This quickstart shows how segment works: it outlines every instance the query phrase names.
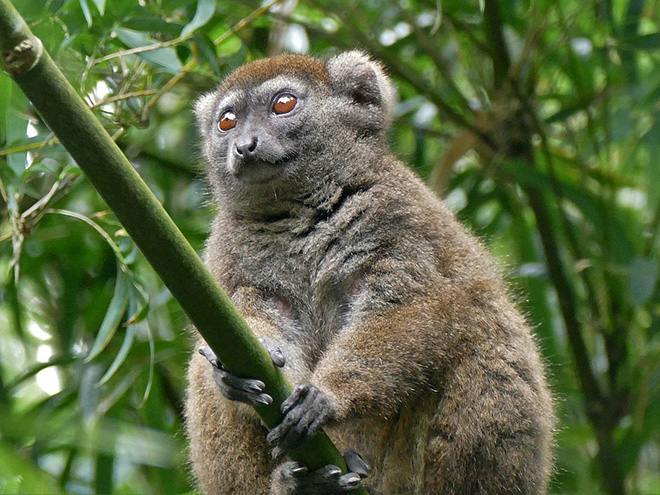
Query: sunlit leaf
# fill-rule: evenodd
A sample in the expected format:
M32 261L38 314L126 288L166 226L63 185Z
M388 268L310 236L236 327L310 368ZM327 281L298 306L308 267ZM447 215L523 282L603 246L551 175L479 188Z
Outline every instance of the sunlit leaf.
M212 17L215 11L216 0L198 0L195 14L191 22L185 26L181 33L181 38L186 37L207 23Z
M89 27L91 28L93 24L93 20L92 16L87 0L79 0L79 2L88 26Z
M170 73L177 73L182 67L175 50L171 47L157 48L160 42L140 32L134 30L123 28L116 28L115 31L118 38L130 48L150 46L154 46L156 49L139 53L138 56L153 65Z
M96 6L101 16L103 16L105 12L106 0L92 0Z
M15 378L5 386L9 390L18 386L34 376L42 370L55 366L65 366L71 364L75 361L75 358L67 356L65 357L52 358L47 362L34 364L22 374Z
M49 494L56 495L62 492L57 485L56 480L28 458L23 455L22 449L16 449L8 442L0 442L0 493L5 494L25 495L32 494Z

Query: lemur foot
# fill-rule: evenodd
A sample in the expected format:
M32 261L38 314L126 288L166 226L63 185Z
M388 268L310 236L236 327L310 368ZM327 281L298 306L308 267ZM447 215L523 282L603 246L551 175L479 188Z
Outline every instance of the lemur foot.
M329 465L309 473L306 466L302 463L294 461L284 463L278 467L274 474L274 485L280 488L279 493L290 495L336 495L349 494L363 486L362 479L366 478L371 470L359 454L348 449L342 455L347 465L348 472L343 475L340 468L334 465Z

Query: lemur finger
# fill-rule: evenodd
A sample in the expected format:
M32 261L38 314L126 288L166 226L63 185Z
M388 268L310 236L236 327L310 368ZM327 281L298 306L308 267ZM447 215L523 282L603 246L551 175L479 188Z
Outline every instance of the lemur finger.
M338 487L342 489L348 491L352 491L357 489L362 486L361 477L358 473L351 472L339 477L337 481Z
M285 456L286 454L286 450L279 447L276 447L272 449L271 454L272 459L277 460Z
M213 368L213 377L216 384L225 398L250 404L259 404L268 405L272 404L273 400L271 396L263 392L265 385L261 380L249 379L238 377L220 368Z
M203 345L199 347L198 352L208 360L214 367L218 368L222 368L220 363L212 349L207 346Z
M341 454L345 461L349 472L356 473L362 478L368 477L371 471L370 467L359 453L349 449L342 452Z
M286 413L281 423L270 431L266 438L268 442L277 444L284 449L289 449L299 444L301 439L307 435L310 424L314 422L317 412L304 398Z
M281 412L286 415L289 411L305 398L309 391L310 387L306 384L299 384L294 387L294 389L287 399L283 401L280 407Z
M300 444L305 439L312 434L312 432L309 427L314 420L314 412L307 410L303 414L295 416L293 419L294 421L288 429L283 434L277 443L281 447L285 449L290 449Z
M241 402L253 405L268 405L272 404L273 400L271 396L264 393L260 394L256 394L236 389L219 386L221 392L224 397L230 400Z
M268 337L260 337L259 340L269 353L274 365L278 367L283 367L285 364L285 358L278 344L275 340Z
M215 375L220 380L226 385L232 388L245 391L245 392L260 393L265 390L265 384L261 380L255 379L251 379L239 377L223 370L216 370Z
M308 474L308 468L302 463L296 461L293 461L282 464L282 472L283 476L291 478L300 478Z
M305 481L309 484L314 484L327 487L329 486L336 485L337 481L342 473L341 469L335 465L327 465L312 472L307 476Z
M289 415L286 415L280 424L274 428L267 434L266 439L269 443L274 444L280 444L282 439L286 436L289 430L297 423L297 419Z

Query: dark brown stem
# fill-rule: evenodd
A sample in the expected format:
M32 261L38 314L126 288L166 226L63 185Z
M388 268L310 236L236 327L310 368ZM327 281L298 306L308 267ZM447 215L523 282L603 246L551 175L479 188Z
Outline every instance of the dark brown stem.
M506 81L511 63L508 48L504 38L502 27L502 19L499 5L497 0L485 0L484 9L485 32L488 46L490 47L490 54L493 64L495 89L501 87Z

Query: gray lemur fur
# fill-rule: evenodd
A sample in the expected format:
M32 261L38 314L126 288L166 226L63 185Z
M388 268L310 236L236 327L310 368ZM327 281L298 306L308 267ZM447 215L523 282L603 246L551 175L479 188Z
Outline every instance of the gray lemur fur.
M292 54L253 62L235 70L216 91L199 98L196 108L209 180L219 209L205 252L206 263L290 381L299 385L284 406L284 423L268 433L247 403L269 400L262 383L225 373L206 347L191 357L186 412L192 469L204 494L349 494L363 476L372 494L544 494L551 469L552 405L538 351L529 328L508 295L492 259L480 242L465 231L444 204L387 149L386 132L391 118L394 90L381 66L362 53L353 50L324 61ZM275 459L305 440L321 426L341 449L354 449L347 476L330 467L309 474L302 464ZM274 112L273 101L283 93L297 97L295 109L281 115ZM217 125L228 110L236 120L236 127L222 132Z

